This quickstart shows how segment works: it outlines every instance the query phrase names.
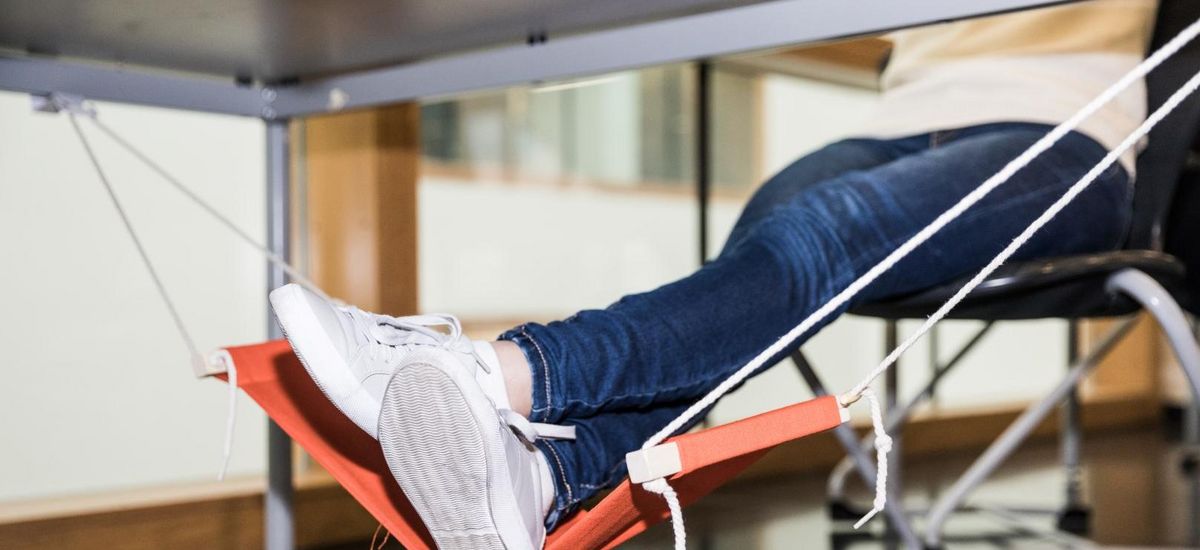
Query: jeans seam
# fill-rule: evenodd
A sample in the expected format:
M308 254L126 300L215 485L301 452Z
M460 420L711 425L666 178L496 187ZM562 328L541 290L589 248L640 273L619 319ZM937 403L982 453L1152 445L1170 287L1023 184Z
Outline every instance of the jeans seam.
M655 388L654 391L622 393L615 395L610 399L600 402L590 402L578 400L568 402L563 405L580 405L592 409L601 409L614 403L611 402L635 398L654 397L666 393L690 389L697 386L711 385L711 380L727 378L729 374L719 373L709 377L688 383L664 387ZM617 410L622 410L638 408L644 408L644 405L617 405ZM680 400L689 400L690 398L685 397Z
M557 452L551 444L547 443L542 447L549 450L557 466L556 470L563 485L567 492L566 498L568 507L575 503L573 491L570 484L567 479L565 473L565 469L560 457Z
M929 149L935 149L953 140L954 138L961 129L951 129L949 130L941 130L930 133L930 142Z
M533 346L537 352L542 365L543 377L543 382L545 394L545 407L542 416L548 416L548 412L552 406L551 398L550 377L548 363L541 346L536 341L529 332L522 328L520 332Z

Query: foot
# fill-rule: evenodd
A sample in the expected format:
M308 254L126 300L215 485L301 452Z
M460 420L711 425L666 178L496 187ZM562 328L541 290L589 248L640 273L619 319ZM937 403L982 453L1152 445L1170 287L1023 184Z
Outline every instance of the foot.
M334 305L296 284L288 284L270 292L270 301L285 335L310 376L321 390L339 410L370 435L377 438L377 423L384 391L398 365L413 351L428 349L443 349L468 370L479 372L482 379L497 366L489 344L472 342L463 337L459 320L447 315L423 315L397 318L369 313L354 307ZM499 407L507 408L507 397L499 390L493 397ZM484 356L494 358L490 366Z
M573 439L574 428L536 424L511 411L495 354L488 343L473 343L462 336L460 323L451 316L390 317L332 304L296 285L286 285L270 293L271 303L285 333L309 375L334 405L365 431L380 441L391 471L441 548L517 549L540 548L545 536L543 520L554 500L554 487L547 462L531 442L540 437Z
M412 353L402 362L387 387L379 420L379 438L391 472L423 520L439 548L524 550L541 548L545 537L544 518L553 498L553 489L545 459L529 441L538 436L534 427L509 411L498 411L452 353L437 348Z

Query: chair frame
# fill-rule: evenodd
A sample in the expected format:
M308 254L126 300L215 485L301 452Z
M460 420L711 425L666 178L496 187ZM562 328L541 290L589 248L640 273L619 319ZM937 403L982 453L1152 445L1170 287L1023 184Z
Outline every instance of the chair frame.
M1060 402L1065 404L1062 452L1067 472L1066 501L1059 517L1059 528L1072 521L1071 514L1082 514L1086 520L1087 509L1082 501L1080 460L1082 440L1077 389L1083 378L1123 340L1133 328L1136 318L1127 318L1111 330L1092 350L1080 358L1073 320L1069 346L1070 366L1064 379L1046 395L1029 406L974 462L934 504L928 514L922 544L928 548L942 547L944 526L953 512L962 508L969 495L1003 463ZM1200 400L1200 348L1188 317L1170 292L1150 276L1136 269L1125 269L1108 276L1105 287L1108 292L1124 294L1136 302L1155 319L1164 332L1191 388L1194 403L1187 417L1185 432L1188 443L1195 445L1200 427L1197 411ZM860 441L850 425L842 425L834 431L848 455L832 472L827 487L832 510L844 505L845 477L853 470L868 484L874 484L875 470L869 454L873 441L869 438ZM945 363L937 366L924 388L901 406L894 406L895 400L889 402L887 426L896 441L893 452L899 456L901 427L915 409L930 398L937 383L972 350L995 323L989 321ZM888 508L889 527L907 547L919 547L911 521L899 506ZM791 358L814 394L825 395L824 386L803 353L797 351ZM888 340L895 340L897 320L886 320ZM901 495L899 483L889 483L889 496ZM895 395L895 379L889 379L888 395ZM901 478L898 466L889 481Z

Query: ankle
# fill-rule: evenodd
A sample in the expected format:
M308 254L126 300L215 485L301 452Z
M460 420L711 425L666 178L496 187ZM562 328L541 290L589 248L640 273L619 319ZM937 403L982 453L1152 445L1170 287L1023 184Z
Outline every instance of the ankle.
M497 357L503 377L509 403L512 410L528 418L532 408L532 384L530 368L524 353L515 343L507 341L496 341L490 343Z

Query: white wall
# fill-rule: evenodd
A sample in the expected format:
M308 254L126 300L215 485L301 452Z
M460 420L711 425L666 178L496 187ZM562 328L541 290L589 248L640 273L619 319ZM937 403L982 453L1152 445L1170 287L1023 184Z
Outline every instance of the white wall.
M0 289L0 347L5 353L0 380L1 501L214 478L219 465L225 419L226 385L214 380L195 380L186 351L65 116L30 112L28 96L0 92ZM262 340L265 335L264 262L84 121L84 127L201 349ZM264 134L260 123L251 120L100 103L100 116L254 236L264 235ZM254 474L263 470L264 417L256 406L242 397L232 473Z
M485 180L468 182L426 177L420 186L420 297L422 310L448 312L470 319L517 319L568 315L581 308L603 307L626 293L647 290L690 273L696 266L694 199L685 193L678 196L598 189L589 186L511 185ZM730 217L736 214L736 205L718 207L719 216Z
M865 123L877 101L878 91L781 75L768 75L763 77L762 105L763 119L763 168L765 174L774 174L804 153L813 151L829 143L848 136Z
M185 350L64 116L30 113L26 96L0 93L0 286L0 349L7 351L0 391L0 437L6 455L0 473L0 501L207 479L214 475L219 462L226 394L222 383L192 379ZM477 318L566 316L578 308L604 306L626 293L644 291L694 270L694 200L686 194L615 192L583 186L564 188L426 179L421 185L421 295L423 307ZM93 130L98 152L202 349L260 340L265 336L264 262ZM263 234L263 131L253 120L101 104L101 116L255 236ZM1024 399L1045 388L1061 372L1064 328L1058 323L1009 324L944 385L945 406L976 406ZM874 98L867 92L773 76L765 85L765 162L769 171L846 132ZM874 321L846 317L824 331L806 347L832 388L846 388L882 354L880 326ZM807 395L793 369L783 366L754 380L714 412L719 422L790 403ZM263 470L264 420L257 406L243 397L232 472L252 475ZM741 209L738 203L719 200L712 206L712 236L721 241ZM905 384L910 390L926 372L923 346L906 358ZM948 325L942 340L946 348L965 337L971 326Z

